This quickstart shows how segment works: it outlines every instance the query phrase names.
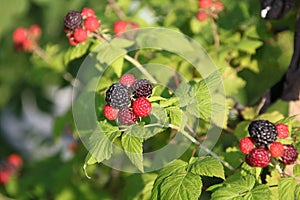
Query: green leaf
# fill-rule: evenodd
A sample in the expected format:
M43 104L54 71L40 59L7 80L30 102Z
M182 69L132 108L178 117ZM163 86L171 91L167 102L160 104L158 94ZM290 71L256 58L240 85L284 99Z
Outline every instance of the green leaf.
M236 47L241 50L251 54L254 54L257 48L263 45L263 42L258 40L242 39L239 43L238 42Z
M293 200L295 196L295 193L294 193L296 186L296 180L294 178L290 177L288 178L281 178L279 181L278 185L279 195L279 199L285 200L289 200L289 199Z
M89 48L91 43L90 44L90 40L86 41L88 42L81 43L77 45L74 47L70 47L66 53L65 52L64 60L64 64L66 65L71 61L77 58L79 58L83 56L85 54L86 54Z
M122 73L123 66L124 60L124 56L122 56L120 57L111 64L111 66L118 77L121 77Z
M297 184L295 190L295 196L297 200L300 200L300 184Z
M134 136L140 134L141 133L136 130L139 130L136 125L136 128L130 130L125 132L122 136L121 141L122 147L123 147L126 154L131 162L142 172L144 171L143 162L143 147L142 149L143 140L142 136L136 137L138 136Z
M181 127L183 123L183 112L179 107L171 106L173 107L168 107L166 110L168 114L170 119L170 120L169 124L170 123L174 125L179 126Z
M174 174L185 174L186 172L186 168L188 164L187 162L180 160L176 160L170 163L166 166L159 172L158 176L155 181L153 187L151 197L151 199L156 200L154 199L159 199L161 190L161 186L166 178L171 176Z
M190 173L185 172L187 173L179 174L174 174L164 179L163 183L160 188L160 194L157 199L168 200L172 200L176 199L180 200L193 199L198 199L201 193L202 182L200 176Z
M212 177L218 177L224 179L225 179L224 169L222 164L215 158L211 157L203 157L195 158L193 157L190 162L190 163L188 167L188 171L198 175L200 175Z
M255 179L253 176L249 175L247 176L241 177L240 179L232 181L232 182L227 181L223 186L224 187L220 187L214 192L213 193L211 197L212 200L227 200L244 199L243 196L247 195L247 193L251 191L255 184Z
M115 38L111 40L110 44L113 46L121 48L127 48L133 45L134 43L134 41L126 40L128 39L119 38Z
M101 121L98 128L93 132L89 139L89 143L90 151L91 155L97 159L97 162L101 162L106 159L110 158L113 152L113 143L115 139L119 137L121 133L117 127L111 125L105 121Z
M293 170L293 172L294 176L299 177L300 177L300 165L298 164L296 165L294 165Z
M250 192L245 195L244 199L251 200L255 200L270 199L271 191L270 191L268 186L266 185L259 185L255 187L254 187Z

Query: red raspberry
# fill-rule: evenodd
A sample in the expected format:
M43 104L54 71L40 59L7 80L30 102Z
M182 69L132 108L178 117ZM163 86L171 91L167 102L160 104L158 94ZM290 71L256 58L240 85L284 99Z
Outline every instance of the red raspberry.
M245 159L247 164L251 165L249 166L260 167L264 167L268 166L270 162L270 158L269 153L266 149L262 148L259 147L254 149L247 155Z
M105 117L109 120L115 120L117 118L119 110L118 112L118 109L112 107L107 104L104 106L104 113Z
M84 25L86 29L92 32L96 31L100 26L100 24L99 20L95 17L87 17L85 21L84 20Z
M132 74L125 74L122 76L121 77L119 82L124 85L128 87L131 87L134 83L136 79L135 78Z
M289 130L287 125L283 124L279 123L281 124L276 124L276 126L275 124L278 135L279 138L283 138L284 139L288 137L289 135Z
M297 160L298 154L297 149L292 145L284 145L284 154L280 159L280 161L284 164L292 164Z
M280 157L284 155L284 147L282 143L278 142L272 142L274 143L270 144L269 149L272 157Z
M76 42L73 35L69 35L68 38L68 40L71 46L76 46L78 44L77 40Z
M133 111L132 108L125 107L120 110L118 114L118 118L119 122L123 125L130 125L134 124L137 120L137 116L136 115Z
M246 137L242 139L241 138L239 145L241 152L245 154L249 154L255 147L253 139L250 137Z
M31 36L35 39L38 39L41 35L42 31L39 25L35 24L33 26L32 24L29 28L29 32L30 36Z
M74 40L75 38L76 42L81 43L79 42L84 42L86 41L88 37L87 30L82 28L79 28L75 30L73 36L74 34Z
M20 168L22 166L23 162L22 158L17 154L12 154L8 156L7 160L8 164L9 164L14 167L16 168Z
M214 7L216 11L222 11L224 7L223 3L219 1L217 1L213 3Z
M32 51L33 49L33 41L29 39L25 39L27 40L23 41L22 46L22 48L26 51Z
M13 41L16 43L22 43L27 39L28 35L27 30L25 28L21 27L16 29L15 30L13 33Z
M133 110L136 115L140 117L145 117L149 115L152 109L152 107L150 101L144 97L140 97L134 101L132 105Z
M82 9L81 14L83 17L84 18L93 17L95 14L94 10L91 8L86 8L88 7Z
M128 22L121 20L119 20L115 22L113 26L114 33L117 34L118 34L127 30Z
M200 8L204 9L208 8L212 6L212 0L199 0L199 2L198 3Z
M207 13L203 11L198 11L200 12L197 12L196 17L200 22L201 20L201 22L206 20L208 17Z
M9 181L10 177L10 175L9 170L5 169L0 169L0 184L4 185L5 184Z

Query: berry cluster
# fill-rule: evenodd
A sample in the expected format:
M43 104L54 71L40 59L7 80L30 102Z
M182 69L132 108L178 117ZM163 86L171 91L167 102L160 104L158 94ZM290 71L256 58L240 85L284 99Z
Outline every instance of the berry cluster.
M258 167L265 167L269 165L272 157L279 160L283 164L293 164L297 160L298 154L297 149L293 145L289 144L283 144L277 140L277 138L286 139L289 135L289 130L287 125L280 123L275 125L267 120L256 120L251 122L248 128L249 133L251 137L246 137L240 140L239 146L242 153L246 154L245 160L248 165Z
M17 154L10 154L2 164L1 162L0 171L0 184L4 185L5 184L9 181L11 177L19 171L22 166L23 162L22 158Z
M81 12L77 11L73 11L73 10L68 12L64 19L64 26L69 42L72 46L76 46L79 43L85 42L89 36L89 32L95 32L99 29L100 25L100 22L96 16L94 10L90 8L83 8Z
M13 35L13 40L15 47L16 50L21 50L28 51L28 52L32 51L37 42L41 35L41 31L42 33L40 26L36 24L32 25L27 29L22 27L20 27L14 30Z
M124 32L128 30L135 29L139 28L139 24L136 23L131 21L117 20L119 21L116 21L113 25L113 29L115 34L118 34Z
M107 103L104 108L104 113L105 117L109 120L113 120L118 119L119 123L123 125L131 125L135 123L139 117L145 117L149 115L152 109L151 103L147 98L151 96L152 92L152 85L148 80L144 79L137 79L131 74L125 74L120 78L119 82L115 83L110 86L106 92L105 100Z
M214 18L218 18L218 13L222 11L224 7L222 2L217 0L216 1L210 0L199 0L198 4L199 6L199 10L196 15L196 18L200 21L204 21L210 16Z

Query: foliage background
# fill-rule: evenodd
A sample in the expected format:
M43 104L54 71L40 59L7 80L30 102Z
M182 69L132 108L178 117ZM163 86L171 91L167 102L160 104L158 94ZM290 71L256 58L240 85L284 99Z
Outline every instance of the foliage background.
M103 165L91 166L89 170L93 176L91 180L87 179L82 170L86 151L77 138L76 133L70 134L69 129L65 129L66 123L72 127L69 109L70 101L63 104L58 104L64 100L54 99L50 91L68 88L71 84L68 77L75 76L84 56L65 64L62 59L70 47L63 31L63 19L68 10L80 10L84 7L90 7L94 9L103 27L112 30L112 25L119 18L107 1L101 0L96 1L66 0L57 1L49 0L2 0L0 8L1 13L0 24L0 87L1 129L0 154L3 158L12 152L19 152L25 159L25 164L21 172L4 187L0 189L3 195L19 199L131 199L137 195L145 184L152 181L156 174L134 175L123 173L107 168ZM191 37L204 47L218 67L223 70L223 77L230 107L228 127L214 151L231 161L231 155L224 153L227 147L237 148L238 140L245 135L245 131L235 131L235 129L242 130L247 121L257 117L257 104L264 92L280 79L287 68L293 51L293 34L295 26L296 11L292 11L283 19L276 21L269 21L261 19L259 1L243 0L239 1L223 0L225 9L215 21L220 39L220 48L215 47L210 20L202 23L197 21L195 17L198 7L196 0L177 1L171 0L163 0L137 1L123 0L116 3L126 15L125 19L137 22L143 27L151 27L162 26L167 28L176 29ZM14 29L20 26L28 27L32 24L39 24L43 31L40 44L52 58L52 63L46 63L30 53L15 52L11 36ZM43 130L30 127L18 126L19 123L27 123L24 113L31 103L35 105L38 111L54 120L58 115L63 116L54 121L52 128L47 127ZM266 117L276 121L283 117L288 115L288 104L279 100L268 111ZM39 141L38 149L25 147L31 144L24 144L20 138L31 138L33 142ZM45 145L49 150L53 145L57 149L51 153L39 155L39 149L45 149ZM72 143L79 145L74 153L65 147ZM9 137L10 132L8 126L18 127L13 130L15 137ZM163 63L170 62L168 58L161 56L158 60ZM12 117L16 120L11 123L5 123L7 119ZM57 104L63 105L60 112L56 112ZM234 160L231 164L238 166L241 161ZM182 71L186 76L190 76L189 71ZM242 112L236 107L234 105L242 106ZM206 199L207 193L201 198ZM66 159L65 154L71 155Z

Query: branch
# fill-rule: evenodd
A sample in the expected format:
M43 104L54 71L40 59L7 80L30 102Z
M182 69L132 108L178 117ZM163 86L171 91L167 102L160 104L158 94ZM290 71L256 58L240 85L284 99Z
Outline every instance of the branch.
M119 7L116 3L115 0L108 0L109 5L114 11L120 19L125 19L126 17L126 15L124 13Z
M212 30L212 32L215 44L215 47L218 48L220 47L220 41L219 36L217 30L217 26L214 20L215 19L210 18L210 22Z

